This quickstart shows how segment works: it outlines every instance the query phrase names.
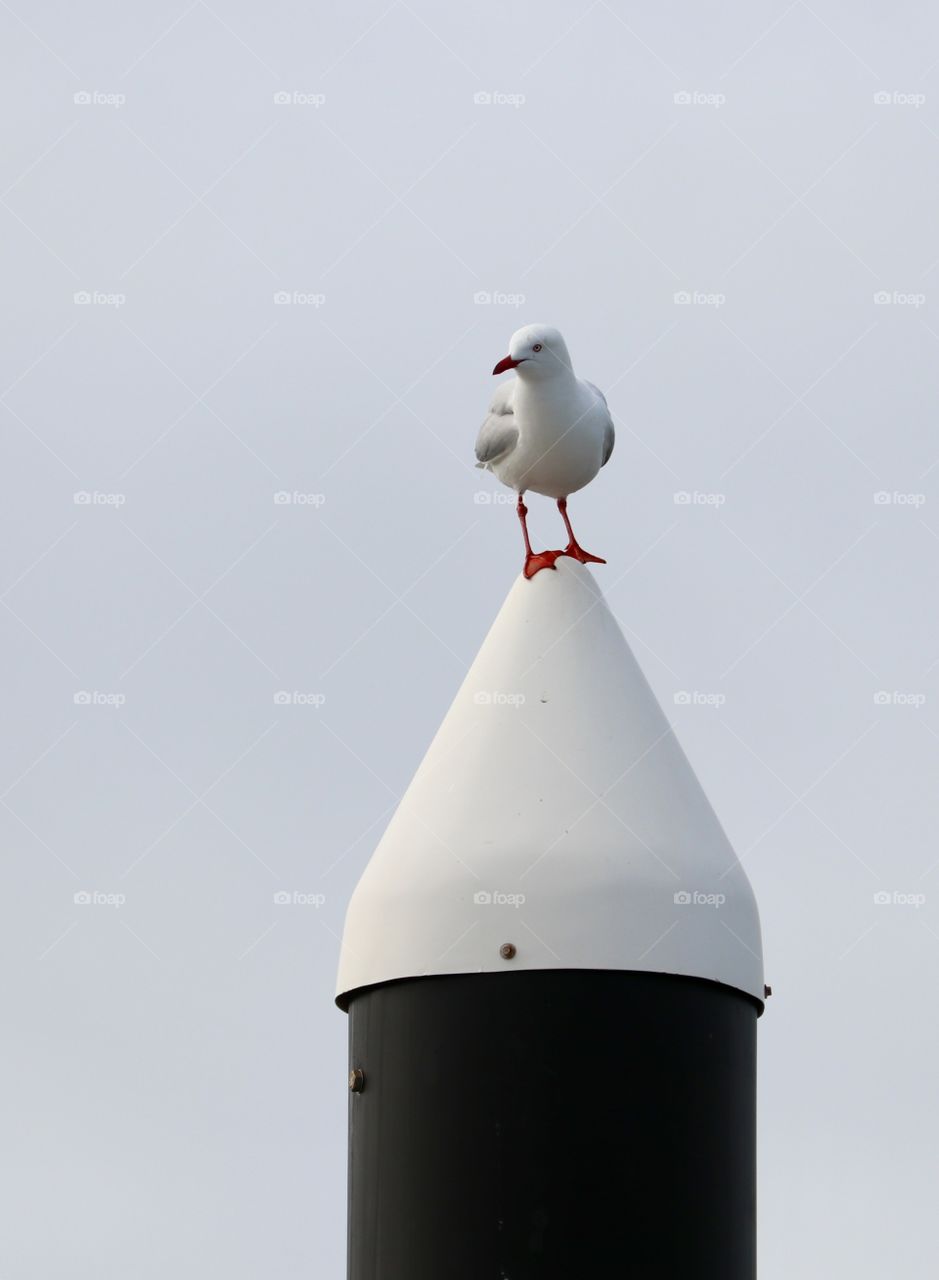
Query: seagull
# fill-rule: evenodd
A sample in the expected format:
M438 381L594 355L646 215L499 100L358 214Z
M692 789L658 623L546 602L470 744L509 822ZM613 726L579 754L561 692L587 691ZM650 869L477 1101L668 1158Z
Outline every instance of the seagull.
M614 445L615 431L605 397L596 386L575 376L565 341L556 327L533 323L515 331L509 342L509 354L494 366L493 375L517 369L517 378L499 385L478 435L475 450L478 466L493 473L504 484L518 493L517 513L522 527L526 556L523 575L529 579L543 568L555 568L558 557L570 556L582 563L607 563L579 546L567 513L567 497L590 483L610 458ZM532 552L527 526L524 494L529 490L555 499L570 539L565 550Z

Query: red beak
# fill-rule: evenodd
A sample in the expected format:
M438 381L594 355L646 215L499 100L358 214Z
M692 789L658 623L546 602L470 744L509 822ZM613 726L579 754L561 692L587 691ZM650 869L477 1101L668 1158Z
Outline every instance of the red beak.
M492 371L493 375L497 375L509 370L517 367L522 361L515 359L510 356L506 356L496 364Z

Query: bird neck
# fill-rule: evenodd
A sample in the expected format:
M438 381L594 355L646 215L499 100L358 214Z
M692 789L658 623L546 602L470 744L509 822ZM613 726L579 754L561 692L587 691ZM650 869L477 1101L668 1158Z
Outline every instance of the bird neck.
M518 375L524 385L529 388L544 387L557 387L574 379L573 372L569 365L558 363L549 367L541 366L536 368L526 369L524 364L519 366Z

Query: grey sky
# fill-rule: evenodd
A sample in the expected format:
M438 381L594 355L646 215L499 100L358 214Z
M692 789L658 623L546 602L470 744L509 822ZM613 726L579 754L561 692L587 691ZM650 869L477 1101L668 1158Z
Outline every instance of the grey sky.
M342 1275L345 1183L345 1018L331 1005L339 935L348 894L522 562L515 515L473 464L472 446L510 331L531 320L560 326L579 372L606 390L619 431L614 460L570 508L581 541L610 560L595 572L742 859L761 903L771 1002L760 1027L761 1276L931 1277L936 1149L934 984L939 952L937 494L939 22L925 6L902 3L873 14L843 2L628 8L611 4L251 4L83 5L13 1L0 7L6 130L0 211L6 300L0 356L5 450L3 637L8 678L2 764L5 1149L2 1273L24 1280ZM558 545L559 522L551 504L530 500L536 544Z

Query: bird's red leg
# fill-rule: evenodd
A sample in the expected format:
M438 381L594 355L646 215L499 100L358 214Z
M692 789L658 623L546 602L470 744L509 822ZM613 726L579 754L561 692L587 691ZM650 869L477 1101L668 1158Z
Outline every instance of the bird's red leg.
M564 521L569 538L568 547L560 554L573 557L583 564L590 563L606 564L605 560L583 550L577 542L567 512L567 498L560 498L556 503Z
M533 553L528 532L526 519L528 510L524 503L521 492L518 497L517 512L521 524L526 552L526 558L523 572L525 577L530 579L540 570L546 568L555 568L555 561L562 553L558 551L546 551L539 553Z

